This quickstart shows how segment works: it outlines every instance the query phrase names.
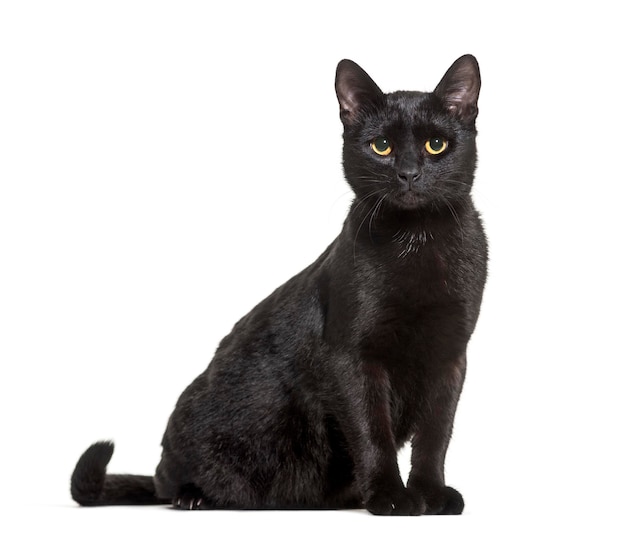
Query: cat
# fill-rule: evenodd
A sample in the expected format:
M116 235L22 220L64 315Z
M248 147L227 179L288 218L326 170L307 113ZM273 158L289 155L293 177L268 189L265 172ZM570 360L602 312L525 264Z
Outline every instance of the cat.
M378 515L461 514L465 503L460 493L444 483L444 462L466 369L466 347L477 323L487 271L487 240L470 195L476 166L476 121L480 79L476 58L466 54L452 64L433 92L383 92L363 69L349 59L338 63L335 85L344 132L343 163L345 176L355 195L341 233L315 262L273 292L238 322L221 342L209 367L183 392L168 423L162 442L162 456L154 477L105 473L114 448L111 442L96 442L80 458L71 479L71 496L82 505L143 504L169 503L180 509L328 509L363 508ZM411 470L405 486L398 471L397 450L410 440L412 445Z

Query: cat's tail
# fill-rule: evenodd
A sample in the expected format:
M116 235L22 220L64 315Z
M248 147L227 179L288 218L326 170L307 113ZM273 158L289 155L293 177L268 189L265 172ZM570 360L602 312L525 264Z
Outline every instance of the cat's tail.
M153 477L149 476L106 474L106 469L114 450L113 442L97 442L88 448L79 459L71 478L71 495L76 502L84 506L131 505L165 504L171 501L157 497Z

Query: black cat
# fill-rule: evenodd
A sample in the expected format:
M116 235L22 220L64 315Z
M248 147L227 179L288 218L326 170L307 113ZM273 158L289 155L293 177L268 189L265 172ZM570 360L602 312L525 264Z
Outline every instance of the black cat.
M346 59L338 63L336 88L344 130L343 170L356 195L340 235L314 263L283 285L238 322L221 343L210 366L183 393L169 421L163 440L162 458L154 477L104 474L114 448L110 442L95 443L81 456L71 480L72 497L82 505L171 503L181 509L329 509L363 507L375 514L460 514L465 506L460 493L444 484L444 460L465 375L467 345L477 320L486 276L487 246L481 223L470 196L476 162L475 127L480 80L476 59L468 54L456 60L432 93L408 92L384 93L358 65ZM396 451L411 439L412 467L406 487L400 477Z

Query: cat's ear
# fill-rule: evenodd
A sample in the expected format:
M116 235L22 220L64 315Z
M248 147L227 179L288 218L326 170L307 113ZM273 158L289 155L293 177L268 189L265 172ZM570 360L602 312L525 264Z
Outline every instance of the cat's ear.
M340 115L342 122L346 125L352 124L355 120L361 110L376 103L382 99L383 93L377 85L363 69L351 60L344 59L340 61L337 67L335 85L336 92L340 107Z
M453 114L465 122L473 122L478 114L478 109L477 102L481 84L479 68L477 61L473 55L464 55L455 61L443 77L434 92L443 102L447 109Z

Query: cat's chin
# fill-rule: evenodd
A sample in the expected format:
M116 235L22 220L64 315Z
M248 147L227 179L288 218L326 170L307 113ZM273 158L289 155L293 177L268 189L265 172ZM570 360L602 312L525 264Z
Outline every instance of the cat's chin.
M428 205L430 201L428 198L421 194L410 191L395 195L390 203L398 209L407 210L416 210Z

